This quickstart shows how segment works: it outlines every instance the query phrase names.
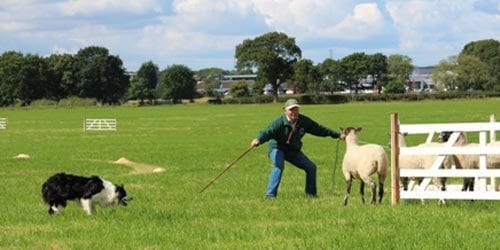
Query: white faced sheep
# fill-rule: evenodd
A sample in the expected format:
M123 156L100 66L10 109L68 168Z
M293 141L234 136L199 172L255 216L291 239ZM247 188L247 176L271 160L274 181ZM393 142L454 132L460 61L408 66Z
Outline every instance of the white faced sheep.
M479 157L472 155L453 155L455 162L456 167L460 169L471 169L479 167ZM459 136L454 146L467 147L475 147L479 145L474 143L468 143L467 137L464 132L460 132ZM463 182L462 191L466 191L468 190L473 191L474 181L474 177L464 177ZM443 131L440 135L441 140L446 141L453 132L447 131Z
M467 169L479 169L480 165L479 156L477 155L455 155L457 160L456 164L458 168ZM456 145L463 147L477 147L480 145L476 143L468 143L467 133L461 131L458 139ZM487 160L487 164L488 168L500 168L500 155L488 155ZM463 182L462 191L474 191L474 177L464 177ZM487 144L487 147L500 147L500 142L492 142ZM450 131L446 133L451 133Z
M399 169L429 169L437 159L439 155L399 155ZM446 190L445 183L447 178L433 178L433 182L436 187L444 192ZM410 148L423 147L442 147L445 145L443 143L433 142L426 142ZM440 168L451 168L453 161L452 157L446 156ZM407 147L405 138L406 134L398 134L398 142L400 147ZM403 190L407 191L408 189L410 178L406 177L402 177L401 180L403 186ZM422 180L422 178L411 178L412 183L413 182ZM441 137L443 141L447 141L448 137L445 138Z
M344 128L346 129L340 128L341 132L340 139L346 141L346 151L343 160L342 169L346 184L346 191L344 199L344 205L347 205L352 183L352 179L361 179L360 190L361 199L363 203L365 202L364 195L364 183L370 186L372 194L371 204L376 204L376 185L371 177L374 173L378 173L379 189L379 204L382 200L384 192L384 182L386 177L388 164L387 155L382 146L375 144L371 144L359 145L357 134L363 129L360 127L356 128L350 127Z
M496 154L492 155L488 155L488 166L491 168L500 168L500 154ZM491 142L486 145L489 147L500 147L500 141L494 141L496 142Z

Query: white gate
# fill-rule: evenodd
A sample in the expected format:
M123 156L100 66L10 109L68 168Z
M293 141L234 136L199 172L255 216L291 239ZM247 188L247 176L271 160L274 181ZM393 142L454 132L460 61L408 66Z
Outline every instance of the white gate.
M117 127L117 123L116 119L84 119L84 131L116 131Z
M7 118L0 118L0 129L6 129L7 127L8 122Z
M495 122L475 123L426 124L400 124L397 118L397 114L393 114L391 123L391 149L392 153L391 157L392 177L392 203L395 204L401 199L451 199L500 200L500 193L497 189L496 185L495 178L500 177L500 169L490 169L487 165L487 155L500 154L500 146L492 147L487 147L487 133L494 135L496 131L500 130L500 123ZM428 134L427 142L431 141L435 133L439 133L443 131L459 131L479 134L479 145L475 147L467 147L453 146L459 136L459 132L454 132L446 144L445 142L442 147L399 147L397 140L398 133L419 134ZM460 188L456 189L451 187L445 191L441 191L434 189L429 185L432 177L439 177L456 178L471 177L476 179L475 184L474 191L470 192L462 192ZM479 155L479 169L439 169L444 160L447 155L460 155L458 154L475 155ZM399 169L399 155L438 155L435 161L429 169ZM399 185L399 177L423 177L423 180L417 188L413 190L404 191ZM489 140L494 141L494 136L491 136Z

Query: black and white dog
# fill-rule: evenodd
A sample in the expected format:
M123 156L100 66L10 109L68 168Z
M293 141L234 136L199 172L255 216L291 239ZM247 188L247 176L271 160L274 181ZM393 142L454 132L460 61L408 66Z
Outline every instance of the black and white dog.
M63 173L59 173L50 177L42 186L42 193L44 201L49 205L48 213L51 214L58 213L62 207L66 207L68 200L73 200L80 204L85 211L90 215L93 213L96 203L102 207L121 205L126 206L132 198L128 196L123 186L124 185L118 186L108 181L95 176L87 177L79 176Z

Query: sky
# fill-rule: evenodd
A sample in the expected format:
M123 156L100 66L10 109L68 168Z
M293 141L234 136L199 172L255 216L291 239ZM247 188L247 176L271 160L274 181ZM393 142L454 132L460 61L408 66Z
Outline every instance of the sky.
M409 56L415 66L431 66L459 53L467 43L485 39L500 39L500 0L373 0L369 1L355 0L0 0L0 54L10 51L48 56L63 53L76 54L80 49L90 46L106 47L110 54L120 57L127 71L137 71L144 62L152 61L162 70L174 64L184 65L193 70L215 67L233 71L235 64L235 48L246 39L252 39L270 32L282 32L293 39L301 49L303 59L309 59L318 64L329 58L338 60L353 53L362 52L369 54L381 53L387 56L397 54Z

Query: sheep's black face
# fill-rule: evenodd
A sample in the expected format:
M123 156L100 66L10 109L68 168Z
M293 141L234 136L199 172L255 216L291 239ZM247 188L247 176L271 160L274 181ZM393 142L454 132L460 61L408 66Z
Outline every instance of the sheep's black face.
M452 133L451 131L442 131L439 136L440 143L441 142L447 142Z

